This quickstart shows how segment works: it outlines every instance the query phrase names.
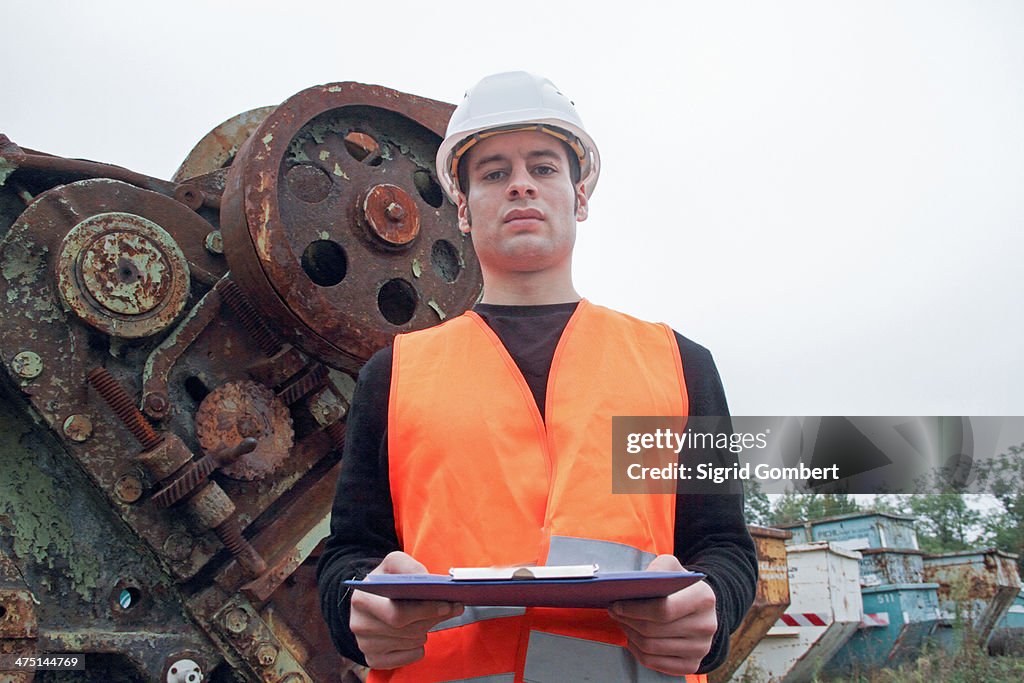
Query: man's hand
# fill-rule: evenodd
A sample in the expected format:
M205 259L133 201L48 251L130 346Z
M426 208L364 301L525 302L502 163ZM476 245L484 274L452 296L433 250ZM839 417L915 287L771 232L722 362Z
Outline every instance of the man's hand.
M682 675L696 672L702 660L710 650L717 628L716 597L709 585L702 581L662 598L618 601L609 608L610 617L620 624L627 637L629 650L642 665L667 674ZM661 554L648 566L647 571L680 571L684 569L675 556Z
M350 627L370 667L378 669L391 669L410 664L422 658L428 631L438 623L461 614L464 606L458 604L438 601L393 600L355 589L351 599ZM408 574L427 573L426 567L404 552L397 551L389 554L371 574Z

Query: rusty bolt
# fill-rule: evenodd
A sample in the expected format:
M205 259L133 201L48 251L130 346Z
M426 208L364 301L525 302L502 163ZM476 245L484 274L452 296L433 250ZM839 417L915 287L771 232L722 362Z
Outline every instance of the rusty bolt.
M218 527L228 520L235 511L235 506L229 497L217 483L208 480L204 485L195 492L187 501L187 508L197 523L204 528L211 529Z
M274 332L266 326L258 312L239 287L230 280L222 279L216 286L222 297L222 301L236 314L248 333L253 338L268 357L273 357L281 351L283 344Z
M208 456L203 457L184 468L184 472L169 484L154 494L152 499L159 507L169 507L181 500L203 483L215 469L229 465L243 455L252 452L258 444L257 440L252 438L246 438L236 446L220 450Z
M179 185L174 191L174 198L181 203L194 210L198 210L203 204L205 197L203 192L198 187L183 185Z
M386 212L389 219L394 222L398 222L402 220L406 214L405 210L396 202L393 202L387 207Z
M142 445L145 451L151 450L163 441L164 437L156 433L152 426L135 406L132 399L104 367L96 367L86 377L123 423Z
M223 242L222 233L218 230L214 230L207 234L205 241L206 249L211 253L217 255L223 254Z
M420 216L415 200L402 188L392 184L380 184L373 187L365 196L362 203L362 212L371 236L381 240L389 247L406 247L419 235L421 225Z
M125 474L118 479L114 486L114 493L117 498L123 502L128 504L136 502L142 495L143 489L143 485L140 479L133 474Z
M91 420L88 416L80 414L75 414L67 417L63 424L63 431L66 437L75 442L84 442L92 435L93 427Z
M29 351L22 351L15 356L12 361L11 366L14 372L20 377L24 379L33 379L37 377L41 374L43 368L41 359L36 353Z
M247 575L259 576L265 572L267 568L266 562L255 549L242 535L241 529L236 517L232 516L214 529L217 536L237 560Z
M169 407L166 395L162 392L154 392L146 396L144 402L144 411L152 416L161 415L165 413Z
M229 611L223 616L222 621L223 625L230 631L236 634L240 634L244 632L248 626L249 621L249 617L245 610L238 608L234 608Z
M274 664L278 655L278 648L268 642L262 642L257 647L255 653L256 659L261 666L267 667Z
M137 463L141 465L152 481L157 481L167 478L193 459L193 454L190 448L175 434L171 433L150 450L140 453L136 458Z
M179 533L173 533L166 538L163 544L163 550L167 557L175 561L179 562L187 559L192 550L193 544L191 537L186 534L178 532Z

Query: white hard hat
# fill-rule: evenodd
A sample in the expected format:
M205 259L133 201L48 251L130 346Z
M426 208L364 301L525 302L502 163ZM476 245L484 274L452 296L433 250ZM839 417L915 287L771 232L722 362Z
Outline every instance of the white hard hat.
M583 128L583 124L573 104L550 80L522 71L495 74L486 77L467 91L463 101L454 111L448 125L446 135L437 153L436 166L438 177L446 194L455 202L459 191L457 169L460 157L477 142L493 134L534 129L550 134L566 143L577 155L580 166L580 180L588 197L592 194L600 173L600 157L595 143Z

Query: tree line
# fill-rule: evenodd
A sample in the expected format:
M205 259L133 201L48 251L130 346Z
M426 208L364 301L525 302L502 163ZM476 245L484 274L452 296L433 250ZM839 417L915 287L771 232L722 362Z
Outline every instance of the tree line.
M929 493L874 496L869 502L860 502L848 494L826 493L784 493L772 500L763 492L757 482L747 482L745 504L748 523L770 526L858 512L884 512L915 517L920 548L926 552L937 553L991 547L1018 555L1018 567L1024 574L1024 444L1012 448L989 461L978 465L975 474L979 490L986 490L988 494L969 494L946 487L925 486Z

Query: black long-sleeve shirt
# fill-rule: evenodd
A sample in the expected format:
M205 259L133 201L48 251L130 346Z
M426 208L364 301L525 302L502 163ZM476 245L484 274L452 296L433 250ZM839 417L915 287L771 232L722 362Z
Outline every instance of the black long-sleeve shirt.
M388 473L387 423L393 352L389 346L375 354L361 371L348 417L343 462L332 513L331 530L318 564L318 582L323 612L337 649L348 658L366 663L349 626L350 596L343 580L363 577L376 567L389 552L401 549L397 540ZM716 595L719 629L699 671L711 671L726 659L729 635L739 624L753 600L758 576L755 550L743 518L742 494L711 493L677 495L674 553L688 570L703 572ZM576 303L535 306L503 306L479 304L474 308L498 336L525 377L543 417L548 375L555 348ZM722 383L709 350L676 333L684 371L690 416L725 416L729 414Z

